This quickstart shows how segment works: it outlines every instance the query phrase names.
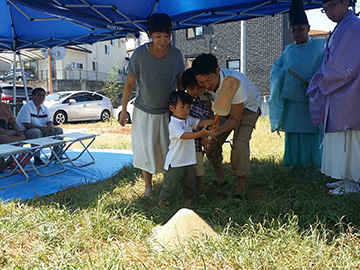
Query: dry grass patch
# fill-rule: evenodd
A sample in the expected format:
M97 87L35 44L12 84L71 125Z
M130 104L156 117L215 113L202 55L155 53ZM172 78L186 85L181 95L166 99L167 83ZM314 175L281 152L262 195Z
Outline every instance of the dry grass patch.
M106 122L91 122L71 124L65 124L60 126L64 129L64 133L76 132L80 132L94 134L100 134L93 143L90 148L99 149L118 149L131 150L131 124L124 127L120 126L116 120ZM81 148L79 144L75 143L71 148Z

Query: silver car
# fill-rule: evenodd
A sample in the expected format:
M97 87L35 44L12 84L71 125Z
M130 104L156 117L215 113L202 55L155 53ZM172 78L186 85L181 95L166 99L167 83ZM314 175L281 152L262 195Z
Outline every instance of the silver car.
M49 109L51 118L56 126L63 123L75 121L80 121L97 120L106 121L110 119L110 116L113 112L113 108L110 99L100 94L95 92L85 91L63 91L50 94L45 98L44 105Z
M128 102L127 109L127 123L132 123L132 119L134 107L135 98L133 98ZM119 107L114 110L114 115L113 113L114 118L116 118L119 122L120 118L120 115L122 111L122 105L119 106Z

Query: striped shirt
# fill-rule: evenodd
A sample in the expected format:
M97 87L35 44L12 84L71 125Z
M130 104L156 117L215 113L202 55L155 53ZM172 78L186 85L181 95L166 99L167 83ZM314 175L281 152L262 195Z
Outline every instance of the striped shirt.
M209 113L208 108L204 101L201 100L199 96L197 99L193 99L193 101L190 107L190 116L201 120L210 118L209 117ZM201 138L196 138L195 140L195 144L196 152L201 152L202 150L201 142Z

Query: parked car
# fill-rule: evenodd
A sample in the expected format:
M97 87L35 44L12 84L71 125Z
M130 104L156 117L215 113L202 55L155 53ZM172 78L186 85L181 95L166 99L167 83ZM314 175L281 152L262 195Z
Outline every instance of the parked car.
M31 69L24 68L23 70L25 77L26 81L37 80L37 76L35 72ZM6 70L2 77L2 81L13 81L13 69ZM20 68L17 68L16 71L15 75L16 81L21 82L23 79Z
M133 98L128 102L127 109L127 123L131 123L133 114L135 98ZM120 118L120 115L122 111L122 105L119 106L119 107L114 110L114 118L116 118L119 122Z
M95 92L85 91L63 91L50 94L45 98L44 105L48 107L50 114L50 116L56 126L67 122L80 121L98 120L105 121L109 120L112 113L113 109L110 99L100 94Z
M12 103L13 99L13 94L14 92L13 85L9 84L0 84L0 88L2 92L2 101L8 103ZM20 85L16 85L16 100L17 104L18 102L22 104L24 100L25 102L26 100L26 94L24 86ZM27 87L27 91L29 100L31 99L32 95L32 89L31 87Z
M0 88L2 92L2 102L9 104L12 109L13 107L14 102L13 98L14 88L13 90L13 85L7 84L0 84ZM23 104L27 102L26 98L26 94L24 86L22 86L16 85L16 112L18 112ZM28 99L31 100L32 96L32 89L31 87L27 87Z

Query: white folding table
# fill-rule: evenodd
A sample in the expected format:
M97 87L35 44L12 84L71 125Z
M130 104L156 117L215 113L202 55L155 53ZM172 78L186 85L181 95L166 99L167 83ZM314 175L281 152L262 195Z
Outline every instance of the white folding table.
M25 180L17 183L11 184L6 186L2 186L1 185L0 190L16 185L24 183L29 181L29 177L27 173L24 169L22 163L31 153L29 148L25 148L8 144L1 144L0 147L0 157L3 158L10 158L10 157L15 161L16 165L16 166L9 171L8 172L4 171L3 175L0 175L0 179L13 175L13 174L19 172L20 174L19 170L21 171L25 178ZM20 160L17 159L20 154L24 154Z
M87 134L76 132L72 133L64 134L53 136L25 140L8 144L0 144L0 157L8 158L11 157L16 163L16 167L3 174L5 175L0 174L0 179L10 176L17 172L21 172L24 174L25 180L21 182L1 187L0 189L2 189L30 181L27 171L33 170L40 176L45 177L54 175L65 171L66 169L64 163L69 162L76 167L82 167L94 163L95 159L88 149L98 135L100 134ZM23 161L35 152L40 152L45 156L44 165L36 166L30 159L29 162L33 168L26 170L24 168ZM83 147L82 151L74 157L70 157L67 152L67 151L73 144L78 142ZM46 174L41 169L49 166L53 162L61 168ZM77 160L86 153L90 157L90 161L80 162ZM51 158L43 151L47 149L51 150L50 151ZM19 158L22 153L24 157ZM66 157L63 161L61 157ZM58 148L58 151L57 151L53 148Z
M78 132L72 132L74 133L62 134L54 136L53 137L57 139L61 139L64 144L65 142L65 146L63 149L63 154L66 159L62 161L64 162L70 162L73 166L78 167L82 167L91 164L95 162L95 159L89 150L89 146L92 144L95 139L100 134L86 134ZM67 151L73 144L78 142L83 147L81 152L75 157L71 158L67 153ZM91 160L88 162L78 163L80 162L73 162L78 160L83 154L87 154L89 156Z
M35 166L33 162L30 161L31 164L36 173L40 176L45 177L64 172L66 168L63 162L58 154L54 149L54 147L58 147L62 149L64 145L64 141L56 139L52 137L40 137L42 138L30 139L13 143L19 145L24 148L32 149L34 152L39 151L40 153L44 153L45 157L46 157L45 164L40 166ZM46 174L41 173L39 170L48 166L54 160L56 164L60 165L60 169ZM52 159L48 158L43 151L45 149L49 149L52 157L55 157Z

